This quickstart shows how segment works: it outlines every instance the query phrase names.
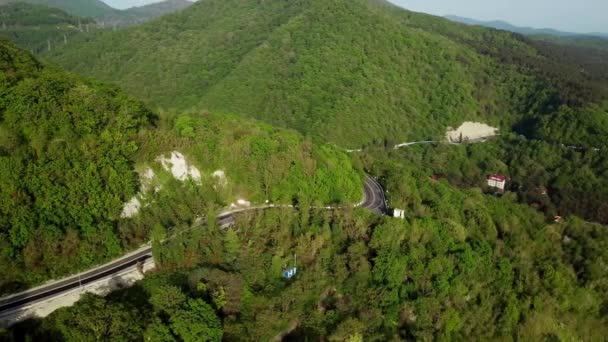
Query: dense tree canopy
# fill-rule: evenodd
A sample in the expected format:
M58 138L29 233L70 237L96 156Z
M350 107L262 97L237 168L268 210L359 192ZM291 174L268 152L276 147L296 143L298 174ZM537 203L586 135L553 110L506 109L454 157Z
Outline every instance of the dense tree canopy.
M116 83L155 108L155 114L117 88L87 81L43 64L8 43L0 43L0 293L8 293L97 264L151 240L157 269L136 285L103 297L87 295L73 307L60 309L44 320L32 320L0 332L1 340L131 341L314 340L343 341L430 340L600 340L608 336L608 101L608 66L604 49L547 43L502 31L466 26L400 9L382 0L202 0L185 11L127 30L86 35L45 56L74 71ZM392 146L405 140L443 137L446 126L457 126L464 120L483 121L501 128L502 136L481 144L432 143L395 150ZM352 208L360 199L364 170L382 182L391 207L405 210L404 220ZM239 214L233 227L219 229L216 214L236 204L295 204ZM509 181L505 193L486 187L488 173L506 175ZM163 156L184 156L183 169L176 175ZM135 214L123 215L126 201L139 203ZM297 266L297 276L286 280L283 272ZM349 156L344 147L365 147ZM200 176L180 177L181 172L194 173Z
M87 31L94 28L92 20L78 17L69 14L59 9L40 5L34 5L26 3L17 2L0 5L0 36L4 38L9 39L19 46L33 53L42 53L40 52L64 47L69 42L71 42L73 36L77 34L83 34Z
M459 191L444 180L435 181L410 166L388 159L377 164L392 197L391 201L406 209L406 220L375 216L363 210L327 212L277 209L250 216L239 216L235 227L222 231L213 225L195 226L173 239L158 243L156 258L161 270L129 290L113 294L105 299L87 298L71 308L59 310L41 323L32 322L6 333L5 337L28 335L39 339L56 334L69 341L77 332L82 340L91 339L103 332L115 340L149 338L157 340L201 340L258 341L278 338L340 341L349 340L381 341L392 340L473 340L520 339L599 340L608 333L605 311L608 300L608 273L604 266L608 260L608 230L602 226L586 223L573 217L559 224L547 224L544 216L507 196L498 198L473 190ZM297 257L298 274L291 281L282 278L282 271L294 264L294 253ZM98 332L90 328L98 317L114 317ZM127 328L122 328L116 320L130 315L139 317ZM95 314L87 314L94 306Z
M74 264L87 264L100 256L114 256L122 251L112 223L119 215L124 201L137 190L137 177L132 171L133 158L137 149L132 135L148 123L150 114L141 104L115 89L84 82L58 71L41 66L28 55L3 42L0 46L2 76L0 94L0 231L2 271L2 288L10 281L15 283L36 281L55 274L74 271ZM29 269L27 273L19 272L22 267Z
M531 40L517 34L463 25L427 15L409 12L382 1L359 0L245 1L202 0L184 11L122 32L107 32L81 39L65 49L49 54L48 58L74 71L116 83L156 107L221 111L254 117L278 126L294 128L306 134L323 138L346 148L353 148L387 139L396 142L442 137L448 126L456 127L465 120L479 120L507 130L512 129L531 137L538 133L534 122L559 118L561 111L571 111L584 126L595 126L597 119L587 108L594 103L600 106L607 96L605 51L569 47Z
M523 203L527 203L545 213L548 219L552 219L557 215L576 215L590 221L608 224L608 160L604 143L597 148L551 143L539 140L529 140L520 136L509 135L479 144L452 145L442 144L412 146L399 150L385 150L381 148L371 148L360 156L368 168L374 170L377 161L385 158L401 160L406 163L416 166L429 177L435 176L447 179L452 185L462 188L480 188L492 192L487 187L487 176L493 174L505 175L510 179L506 191L516 194ZM400 191L405 190L406 185L399 186L395 184ZM395 205L404 205L407 203L396 203Z
M0 45L0 235L0 261L3 271L0 277L0 293L11 292L48 279L71 273L122 253L147 241L156 223L171 223L176 218L192 222L212 211L216 212L243 198L255 204L272 203L319 205L357 203L362 197L362 176L345 153L332 146L315 143L296 133L229 116L210 113L154 116L142 104L115 88L83 81L78 78L40 64L29 55L2 41ZM192 164L205 173L200 182L179 182L158 161L158 157L174 151L184 153ZM137 193L148 208L145 214L133 219L120 219L124 204ZM145 192L139 174L145 167L156 170L155 186ZM212 176L215 170L222 171L222 177Z
M25 3L30 4L47 6L63 10L64 11L73 15L84 17L96 17L115 10L101 0L0 0L0 4L6 4L12 2Z

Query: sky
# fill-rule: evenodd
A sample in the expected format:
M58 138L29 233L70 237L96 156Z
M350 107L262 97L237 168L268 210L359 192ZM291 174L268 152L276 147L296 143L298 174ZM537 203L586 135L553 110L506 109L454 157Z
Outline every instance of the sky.
M526 26L538 28L551 28L571 32L585 33L596 32L608 33L608 0L580 0L576 1L570 0L388 0L398 5L413 11L422 12L438 15L455 15L484 21L503 20L517 26Z
M608 0L475 0L388 0L402 7L415 11L439 15L456 15L479 20L503 20L518 26L527 26L539 28L551 28L571 32L585 33L596 32L608 33ZM120 9L152 3L160 0L103 0L111 6Z

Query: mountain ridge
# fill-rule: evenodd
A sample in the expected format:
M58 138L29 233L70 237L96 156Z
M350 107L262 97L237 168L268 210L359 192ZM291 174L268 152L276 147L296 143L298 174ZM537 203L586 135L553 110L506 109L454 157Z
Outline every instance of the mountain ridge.
M45 6L62 10L72 15L95 20L104 26L115 27L126 27L142 23L163 15L181 10L193 4L188 0L165 0L141 6L136 6L123 10L115 9L104 2L100 0L0 0L0 6L14 3L18 3Z
M541 28L516 26L506 21L500 20L493 20L487 21L453 15L446 15L444 18L457 22L469 25L476 25L514 32L529 35L552 35L566 37L586 37L590 36L599 38L608 39L608 33L593 32L583 33L570 32L549 28Z
M173 13L184 9L190 6L194 2L187 0L166 0L162 1L140 6L132 7L127 9L121 10L116 9L103 15L94 18L99 22L103 22L105 25L109 25L117 27L125 27L140 24L166 14Z
M606 93L605 74L596 72L598 58L592 55L584 62L565 60L559 56L582 55L572 51L556 51L556 46L537 43L522 36L478 27L466 26L433 16L410 12L383 1L367 0L303 0L286 3L274 2L201 0L183 11L122 32L100 34L95 37L77 42L69 49L50 54L48 58L73 71L119 84L154 107L169 109L207 109L251 116L278 126L294 128L304 133L350 148L364 145L441 137L448 126L459 126L462 121L482 121L511 130L529 126L523 124L530 116L549 115L563 105L581 107L590 102L601 103Z
M45 50L52 49L65 46L71 39L74 35L80 34L89 29L89 25L94 23L92 19L83 18L71 15L61 9L57 8L40 5L35 5L23 2L15 2L4 5L0 5L0 23L3 27L0 31L0 35L12 41L21 47L33 53L39 53Z
M94 17L99 16L114 10L111 6L100 0L0 0L0 5L7 4L13 2L21 2L58 8L63 10L70 14L85 17Z

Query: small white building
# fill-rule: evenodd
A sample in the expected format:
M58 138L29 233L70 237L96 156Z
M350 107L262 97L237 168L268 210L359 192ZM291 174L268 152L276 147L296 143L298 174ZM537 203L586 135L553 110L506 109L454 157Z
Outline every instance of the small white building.
M504 191L506 186L506 183L508 179L506 176L500 175L491 175L487 177L487 180L488 186Z
M403 219L405 218L405 211L401 209L394 209L393 213L393 217Z

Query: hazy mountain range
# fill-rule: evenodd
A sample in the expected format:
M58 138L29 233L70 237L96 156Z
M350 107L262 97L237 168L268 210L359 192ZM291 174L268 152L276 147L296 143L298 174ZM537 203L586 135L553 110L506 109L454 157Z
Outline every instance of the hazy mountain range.
M452 15L448 15L444 18L454 21L470 25L476 25L514 32L529 35L551 35L564 37L587 36L595 36L597 37L608 38L608 33L600 33L596 32L586 33L578 33L568 32L547 28L542 28L522 27L513 25L505 21L496 20L494 21L484 21L463 17Z

